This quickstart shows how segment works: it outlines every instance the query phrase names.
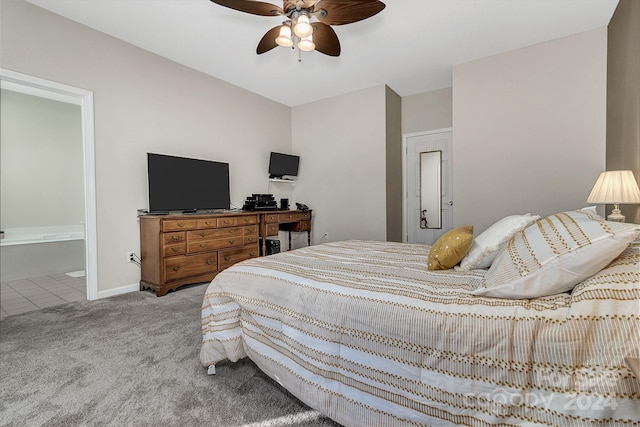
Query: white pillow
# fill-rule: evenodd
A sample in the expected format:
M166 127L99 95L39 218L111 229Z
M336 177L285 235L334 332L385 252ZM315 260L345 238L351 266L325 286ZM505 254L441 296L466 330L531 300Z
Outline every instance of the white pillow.
M541 216L528 214L522 215L512 215L499 220L475 238L470 250L460 264L459 269L466 270L486 268L490 267L494 259L500 250L509 240L513 235L522 230L540 218Z
M533 225L516 234L497 256L483 280L482 284L474 293L479 295L508 298L534 298L556 294L570 290L577 284L597 273L623 252L640 233L640 227L636 224L613 222L594 217L583 211L571 211L553 215L538 221Z
M590 206L579 209L584 212L588 213L597 218L604 219L597 213L596 206Z

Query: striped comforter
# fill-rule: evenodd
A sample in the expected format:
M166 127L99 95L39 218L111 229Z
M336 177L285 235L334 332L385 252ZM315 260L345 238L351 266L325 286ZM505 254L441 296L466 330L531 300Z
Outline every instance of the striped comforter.
M474 296L471 292L479 286L486 271L426 271L428 246L373 241L349 241L320 245L243 262L218 274L205 293L202 310L203 342L200 359L205 368L226 359L233 361L248 356L263 370L308 405L346 426L443 425L525 425L570 426L601 425L631 426L640 424L640 382L624 362L625 357L640 357L640 245L633 244L604 270L577 286L572 293L529 300L512 300Z

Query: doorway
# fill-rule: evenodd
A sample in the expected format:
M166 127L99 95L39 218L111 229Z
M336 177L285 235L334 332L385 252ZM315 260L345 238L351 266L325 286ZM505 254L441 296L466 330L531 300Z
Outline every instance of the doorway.
M403 223L403 241L410 243L419 243L431 245L442 235L452 227L453 217L452 178L452 146L453 140L451 128L403 135L403 152L404 156L403 169L404 200L403 205L405 215ZM432 151L441 151L441 207L441 228L422 228L421 201L421 191L420 154Z
M93 105L93 92L65 85L5 69L0 68L0 77L2 89L80 106L82 137L82 168L84 179L84 248L86 284L86 294L88 300L96 299L98 295L97 266L97 224L95 186L94 126Z

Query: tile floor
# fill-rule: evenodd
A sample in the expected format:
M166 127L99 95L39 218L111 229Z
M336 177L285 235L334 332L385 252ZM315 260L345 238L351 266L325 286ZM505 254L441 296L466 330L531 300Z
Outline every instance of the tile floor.
M86 282L85 277L72 277L64 273L45 276L8 281L0 283L0 319L10 316L70 302L86 300Z

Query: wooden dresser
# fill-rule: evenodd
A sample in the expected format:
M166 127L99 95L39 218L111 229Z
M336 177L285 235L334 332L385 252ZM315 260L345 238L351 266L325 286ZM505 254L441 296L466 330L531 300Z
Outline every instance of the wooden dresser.
M259 255L259 214L254 212L239 212L219 214L156 215L140 215L141 269L140 290L152 289L159 297L184 285L209 281L213 279L217 273L236 263Z

